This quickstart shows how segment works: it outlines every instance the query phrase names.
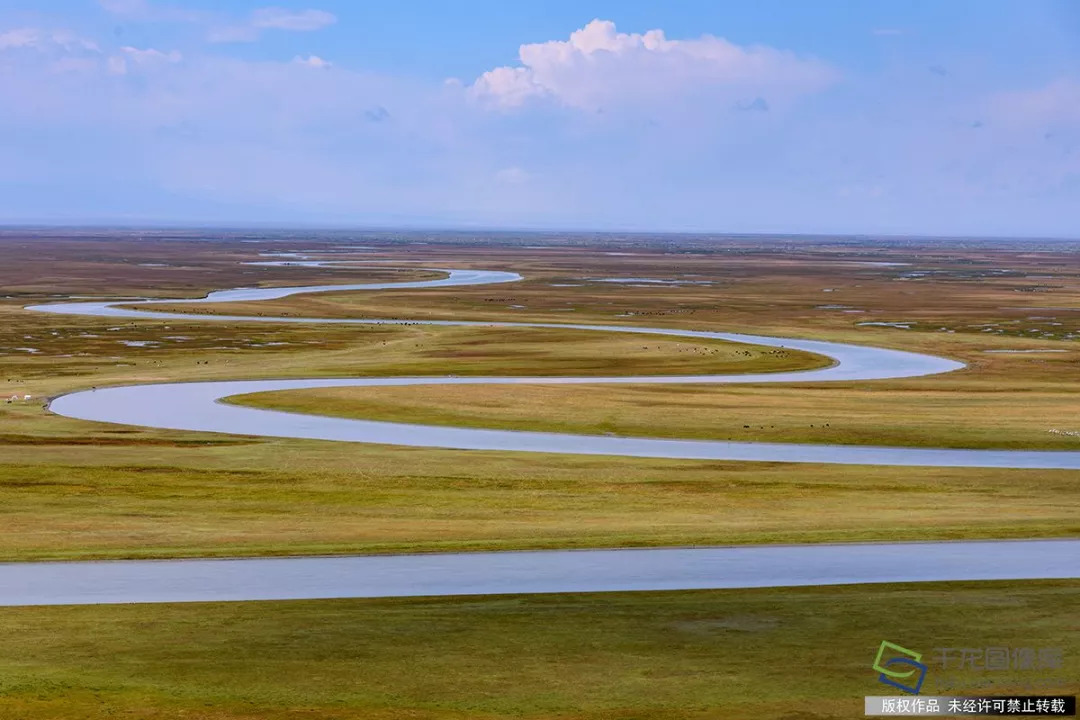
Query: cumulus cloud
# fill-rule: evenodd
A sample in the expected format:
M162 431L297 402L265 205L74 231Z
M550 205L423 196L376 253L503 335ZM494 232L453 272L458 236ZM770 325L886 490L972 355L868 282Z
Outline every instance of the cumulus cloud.
M656 106L681 95L703 100L715 97L730 104L754 102L759 96L776 105L825 88L837 79L837 72L824 62L765 46L741 46L711 35L689 40L669 40L663 30L655 29L642 34L618 32L613 22L597 19L571 34L569 39L522 45L519 49L520 65L495 68L482 74L468 89L475 99L503 108L515 108L534 100L548 100L579 109L594 110L629 104Z

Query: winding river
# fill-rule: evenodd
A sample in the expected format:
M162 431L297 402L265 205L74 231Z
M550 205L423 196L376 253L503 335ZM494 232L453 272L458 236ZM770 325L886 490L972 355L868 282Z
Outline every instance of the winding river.
M115 318L241 322L358 324L415 324L455 326L554 328L712 339L802 350L832 358L833 365L816 370L734 375L580 377L448 377L321 378L141 384L76 392L52 400L51 411L76 419L169 429L289 438L373 443L466 450L488 450L683 459L954 467L985 467L1043 469L1080 469L1080 451L1041 451L921 448L661 439L463 428L327 417L244 407L219 402L230 396L256 392L335 387L361 387L448 384L709 384L812 382L893 379L945 373L965 367L961 362L918 353L825 341L679 329L587 324L468 321L350 319L212 315L155 311L152 306L269 300L305 293L459 286L513 282L523 279L516 272L440 269L447 277L425 281L221 290L199 299L61 302L27 307L32 311ZM289 260L262 264L317 266L343 261Z
M728 588L953 580L1007 580L1077 577L1080 570L1080 539L520 552L340 557L0 564L0 605L28 605L249 600ZM445 448L673 458L858 464L1080 469L1080 452L971 450L667 440L472 429L341 419L240 407L219 402L230 395L271 390L329 387L441 384L756 383L868 380L922 376L958 370L963 363L916 353L822 341L676 329L551 323L337 319L201 315L154 311L151 306L265 300L312 292L439 287L520 281L516 273L470 270L444 270L446 277L430 281L225 290L194 300L168 300L63 302L29 307L31 311L117 318L239 322L466 325L470 326L560 328L716 339L809 351L832 358L832 366L809 371L738 375L615 377L419 377L255 380L146 384L76 392L52 400L51 411L77 419L169 429ZM313 266L328 262L292 260L265 264Z

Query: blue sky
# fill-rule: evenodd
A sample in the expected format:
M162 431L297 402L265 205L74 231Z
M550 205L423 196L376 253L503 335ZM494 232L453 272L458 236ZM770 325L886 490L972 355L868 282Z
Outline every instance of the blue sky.
M418 226L836 233L1080 236L1080 26L1080 4L1069 2L865 2L544 2L262 2L178 0L0 1L0 222Z

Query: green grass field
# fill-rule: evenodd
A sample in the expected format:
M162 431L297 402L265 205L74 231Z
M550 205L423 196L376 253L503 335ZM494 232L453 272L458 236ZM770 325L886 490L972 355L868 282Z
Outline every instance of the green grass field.
M666 436L1002 447L1074 447L1074 438L1047 429L1076 430L1077 349L1080 271L1075 254L1033 246L786 244L776 250L733 239L669 246L564 247L548 251L472 244L380 245L363 255L413 270L250 267L258 251L337 250L332 243L306 238L263 245L143 238L7 239L0 274L0 391L19 400L0 404L0 560L256 555L1080 536L1078 472L733 463L432 450L165 431L74 421L44 411L43 399L82 388L141 382L301 376L677 374L795 369L820 365L820 358L730 345L567 330L307 325L85 318L26 313L21 306L79 294L192 298L223 287L344 283L422 277L422 266L520 270L528 280L508 286L303 296L246 306L205 306L201 311L271 315L591 322L815 337L935 353L964 360L969 369L934 378L822 387L666 388L404 388L326 395L276 395L256 400L336 413L454 423ZM886 639L935 657L936 647L1042 649L1062 667L991 672L931 666L925 692L1079 692L1080 583L1043 581L617 594L78 607L0 608L0 719L99 720L118 717L186 720L327 719L702 720L706 718L821 720L861 717L861 697L888 692L870 668L877 645ZM695 284L638 287L600 282L613 277L693 278Z
M929 669L923 693L1080 692L1080 583L1042 581L1021 583L961 583L653 593L36 608L0 608L0 718L87 720L118 717L223 720L262 718L360 718L434 720L470 718L522 718L531 720L842 719L862 717L862 696L893 693L870 669L879 643L885 639L923 653ZM1028 648L1056 667L992 670L941 666L937 648Z
M780 370L819 365L821 358L719 343L574 330L127 320L33 314L20 308L65 293L197 297L213 289L252 284L314 284L382 279L391 270L254 267L255 247L238 244L87 240L4 246L13 263L0 269L9 297L0 301L0 392L34 397L0 407L0 559L197 556L902 539L1068 536L1080 533L1080 485L1074 472L729 463L445 451L168 432L68 420L41 410L41 398L88 387L154 381L307 376L645 374ZM1005 251L925 250L916 258L890 250L873 258L928 263L945 269L923 280L903 280L899 270L851 263L849 248L823 246L798 255L697 252L612 257L585 247L542 252L509 247L427 246L422 253L389 246L369 255L409 266L465 266L521 270L528 279L503 286L301 296L254 306L252 312L315 316L447 317L619 323L790 334L913 349L963 359L970 369L932 378L847 385L722 388L378 388L326 400L326 411L405 419L626 434L864 443L1070 448L1079 440L1047 429L1073 430L1079 371L1068 314L1058 312L999 334L968 328L1007 313L1000 308L1034 303L1023 278L982 277L978 267L1016 266L1035 274L1057 265L1061 289L1036 294L1043 305L1066 306L1079 294L1070 256ZM585 281L580 278L668 276L690 273L714 285L636 287ZM864 319L914 319L928 326L911 330L857 326ZM822 308L840 294L840 303L881 309L857 315ZM995 354L983 350L1046 348L1068 352Z
M131 433L106 429L76 445L64 441L18 446L18 464L3 466L0 476L0 560L35 559L344 553L447 550L1016 537L1075 536L1080 532L1080 494L1075 472L933 468L909 468L676 461L504 453L476 453L295 441L260 440L150 431Z

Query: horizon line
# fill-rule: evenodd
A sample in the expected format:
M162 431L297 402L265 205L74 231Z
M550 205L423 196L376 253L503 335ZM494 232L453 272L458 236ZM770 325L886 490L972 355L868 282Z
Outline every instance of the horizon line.
M475 232L497 234L517 233L539 235L558 233L585 235L646 235L745 238L787 237L794 238L894 239L954 240L975 240L1006 241L1010 240L1067 242L1080 240L1078 236L950 234L879 232L819 232L691 230L665 230L576 228L568 227L538 228L534 227L494 226L419 225L305 224L242 222L170 222L150 221L144 224L125 222L96 222L34 222L12 223L0 222L0 232L27 230L120 230L132 232L191 231L220 231L233 232L256 231L291 232L299 231L342 232L394 232L409 233L428 232L454 234Z

